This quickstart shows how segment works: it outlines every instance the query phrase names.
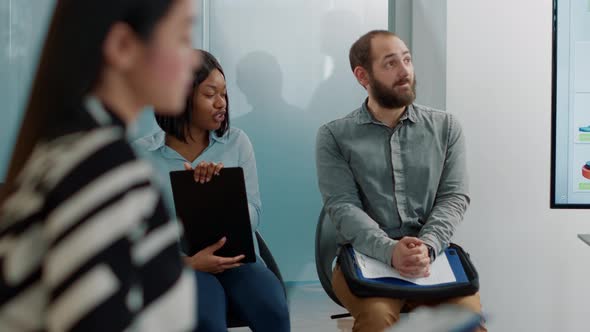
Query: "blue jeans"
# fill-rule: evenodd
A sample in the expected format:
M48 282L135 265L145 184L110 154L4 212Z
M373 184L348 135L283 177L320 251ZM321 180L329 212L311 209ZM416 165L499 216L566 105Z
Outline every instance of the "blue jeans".
M219 274L213 274L196 271L198 307L198 332L227 332L227 312L229 308L233 315L246 322L253 332L290 332L290 323L287 303L282 285L276 277L258 258L255 263L245 264L239 267L227 270Z

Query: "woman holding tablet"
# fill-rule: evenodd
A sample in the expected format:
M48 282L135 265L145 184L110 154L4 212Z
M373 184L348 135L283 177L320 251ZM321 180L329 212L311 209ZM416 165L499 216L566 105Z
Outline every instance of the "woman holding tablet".
M224 72L217 60L207 51L194 51L202 54L202 67L194 73L192 88L187 98L185 111L179 116L156 116L156 121L163 130L137 141L135 145L146 150L149 158L153 160L159 170L168 201L172 206L172 192L168 178L169 171L186 169L194 170L194 180L200 182L207 182L224 167L242 167L244 172L252 231L257 228L261 210L261 205L254 153L250 142L244 131L229 126L229 107ZM240 264L243 254L235 257L219 257L213 253L224 245L226 239L222 238L215 244L185 259L185 263L196 271L199 289L198 296L199 303L206 303L199 307L199 331L227 331L226 314L228 306L242 320L246 321L252 330L257 331L281 332L290 330L289 315L285 296L281 283L260 259L250 264Z

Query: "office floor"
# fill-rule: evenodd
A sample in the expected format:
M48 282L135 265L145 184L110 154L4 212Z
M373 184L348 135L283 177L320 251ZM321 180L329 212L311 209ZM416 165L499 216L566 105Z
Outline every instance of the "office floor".
M287 287L291 317L292 332L322 331L331 332L331 331L340 332L347 332L351 331L353 322L351 317L334 320L330 319L330 315L344 313L347 311L334 303L326 294L318 281L313 283L305 283L289 284ZM236 328L229 331L234 332L246 332L251 330L247 328Z

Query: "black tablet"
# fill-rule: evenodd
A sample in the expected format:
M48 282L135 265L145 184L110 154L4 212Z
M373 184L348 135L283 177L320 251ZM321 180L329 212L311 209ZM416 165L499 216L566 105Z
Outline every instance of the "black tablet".
M170 177L176 213L184 228L185 253L191 256L203 249L215 243L225 236L227 240L224 246L214 254L225 257L233 257L242 254L246 256L241 262L247 263L256 261L243 171L239 166L231 168L223 168L218 176L214 176L210 182L201 184L194 180L193 171L170 171Z

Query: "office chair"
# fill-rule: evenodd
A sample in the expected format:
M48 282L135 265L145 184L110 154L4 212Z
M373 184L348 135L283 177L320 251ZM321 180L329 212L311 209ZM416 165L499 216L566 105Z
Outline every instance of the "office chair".
M336 257L338 246L336 229L333 223L330 221L325 208L322 208L316 228L315 245L315 256L317 273L321 284L324 290L333 301L340 306L343 307L333 291L331 282L333 269L333 263ZM337 319L351 316L349 312L345 314L332 315L330 319Z
M260 233L257 230L255 233L258 244L260 256L266 265L275 275L281 283L286 297L286 291L283 279L277 264L268 247L266 243L263 239ZM227 315L227 328L248 327L247 323L241 320L230 310Z
M336 296L332 288L331 280L332 280L333 265L332 265L337 255L338 246L336 229L334 225L330 220L324 207L321 211L316 229L315 246L315 256L317 273L321 284L324 290L334 302L344 308ZM331 319L350 317L350 313L331 315ZM401 313L404 314L408 314L407 310L403 309Z

